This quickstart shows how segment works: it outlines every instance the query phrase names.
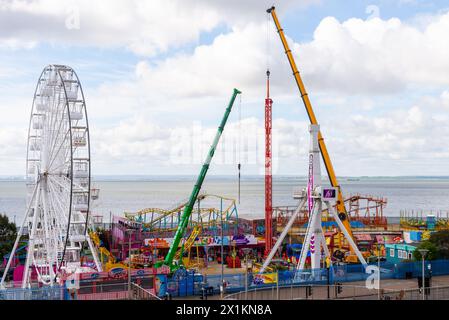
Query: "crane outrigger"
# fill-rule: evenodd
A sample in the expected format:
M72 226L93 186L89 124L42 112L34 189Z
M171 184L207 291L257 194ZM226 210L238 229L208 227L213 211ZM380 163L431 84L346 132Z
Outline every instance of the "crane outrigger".
M177 253L180 242L184 235L185 234L189 219L193 210L194 205L197 200L200 191L208 170L218 144L223 132L237 95L242 93L238 89L234 89L232 96L218 129L205 161L193 189L188 202L184 209L172 244L163 262L156 263L156 267L163 265L170 267L170 270L173 271L179 268L179 264L174 264L174 260Z

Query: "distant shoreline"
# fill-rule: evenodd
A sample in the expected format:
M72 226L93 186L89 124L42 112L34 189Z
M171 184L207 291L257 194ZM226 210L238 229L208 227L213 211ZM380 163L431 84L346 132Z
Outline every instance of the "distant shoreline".
M104 182L110 181L117 182L155 181L190 181L196 178L196 175L94 175L92 178L93 181ZM449 176L343 176L338 178L340 182L349 181L349 182L375 180L423 180L449 180ZM0 182L21 182L25 181L25 176L18 176L14 175L12 176L0 175ZM296 180L300 181L308 179L306 176L282 175L273 175L273 179L286 180ZM206 179L215 181L224 180L236 180L236 175L209 175ZM243 175L241 179L244 181L258 181L264 179L264 175ZM328 180L326 176L322 176L324 181Z

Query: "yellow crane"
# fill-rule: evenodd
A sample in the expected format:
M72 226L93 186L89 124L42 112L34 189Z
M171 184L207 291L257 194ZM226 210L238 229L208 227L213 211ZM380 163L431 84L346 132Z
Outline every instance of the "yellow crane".
M266 11L271 15L282 43L293 73L297 85L299 90L311 124L318 124L307 92L297 67L293 56L288 44L282 28L276 14L274 5ZM321 132L319 132L318 135L319 146L323 160L331 185L336 188L338 192L338 196L336 204L339 217L344 225L350 236L353 237L347 211L344 203L344 199L329 154ZM353 257L355 257L355 262L357 262L357 257L353 254L351 254L350 260L354 260ZM354 253L351 248L351 253Z

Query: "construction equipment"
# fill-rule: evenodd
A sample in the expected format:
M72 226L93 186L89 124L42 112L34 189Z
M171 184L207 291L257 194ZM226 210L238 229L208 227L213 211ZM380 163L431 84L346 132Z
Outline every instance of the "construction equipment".
M231 111L237 95L242 93L238 89L234 89L232 96L221 122L220 126L218 128L217 132L202 168L190 196L188 203L185 207L171 246L163 262L155 264L157 268L162 264L170 267L172 271L176 270L180 265L173 265L174 258L181 240L184 235L195 203L205 178L219 141Z
M270 76L270 72L268 69L266 73L267 77L267 96L265 100L265 251L267 255L269 253L273 245L273 233L272 218L273 214L272 201L272 105L273 101L270 97L269 83Z
M297 67L293 56L288 44L282 28L281 27L275 11L275 7L273 6L267 10L267 14L271 14L282 43L293 73L297 85L307 112L311 125L317 125L318 123L306 90ZM323 161L332 187L336 188L338 194L336 204L338 215L343 224L348 232L349 236L353 238L348 216L340 186L337 179L330 157L321 132L318 132L318 136L319 146ZM353 253L352 249L350 253Z

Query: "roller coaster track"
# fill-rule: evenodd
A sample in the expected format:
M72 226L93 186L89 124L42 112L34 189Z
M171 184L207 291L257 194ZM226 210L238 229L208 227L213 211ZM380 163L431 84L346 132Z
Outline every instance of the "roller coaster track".
M125 217L131 221L142 223L142 226L151 231L161 229L165 231L174 231L177 229L178 217L179 214L187 204L187 201L183 201L171 209L151 208L146 208L134 213L125 212ZM229 205L221 211L220 209L214 208L200 208L200 210L195 210L191 216L190 223L193 225L200 225L203 227L209 227L217 224L217 221L221 222L221 220L226 221L231 217L234 211L236 211L236 201L234 199L212 194L203 193L198 196L199 201L209 198L215 198L220 200L229 202ZM173 217L171 224L176 224L170 228L161 228L161 222L165 219L170 219L168 218ZM144 215L151 215L149 222L144 222ZM215 219L210 219L211 215L213 215ZM197 220L193 220L195 216Z
M190 235L185 241L183 247L180 248L175 255L174 260L180 260L180 259L182 255L183 251L188 251L192 247L195 242L196 238L198 237L202 230L202 229L201 225L196 225L193 229Z

